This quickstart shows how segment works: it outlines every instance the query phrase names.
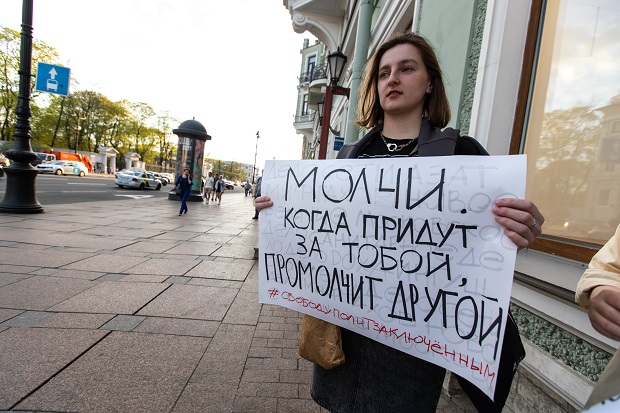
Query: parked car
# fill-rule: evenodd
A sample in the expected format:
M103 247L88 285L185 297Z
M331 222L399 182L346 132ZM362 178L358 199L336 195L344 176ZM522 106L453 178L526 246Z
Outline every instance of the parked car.
M232 190L234 189L234 185L233 183L229 181L225 181L225 188L228 190Z
M169 183L174 183L175 181L175 175L172 173L161 173L159 174L167 178Z
M160 180L163 185L165 186L169 183L170 183L167 177L163 176L163 174L156 172L149 172L152 173L155 177L155 178Z
M42 163L37 165L37 170L41 173L49 173L57 175L77 175L82 177L88 174L88 169L82 162L76 161L58 160L48 163Z
M151 189L160 190L162 186L161 181L155 177L152 173L139 171L126 171L124 172L118 172L116 175L115 184L122 188L135 188L143 190L148 188Z
M10 164L10 160L3 155L5 154L0 153L0 166L4 167L8 167Z

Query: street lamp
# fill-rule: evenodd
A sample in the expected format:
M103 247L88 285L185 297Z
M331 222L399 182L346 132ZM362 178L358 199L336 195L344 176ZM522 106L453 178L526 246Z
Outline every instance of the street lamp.
M324 105L325 104L324 100L322 100L317 103L317 111L319 119L319 126L322 126L322 124Z
M259 131L257 131L256 136L256 145L254 163L253 169L252 184L254 184L255 183L256 167L257 149L258 147L258 139L260 138L259 133Z
M72 113L71 116L76 117L77 122L76 131L76 136L75 149L74 153L78 154L79 134L80 129L81 131L80 120L84 120L87 118L85 117L81 117L79 111Z
M20 58L18 103L15 111L17 120L14 135L15 140L14 147L7 152L7 157L13 161L11 165L4 169L7 177L6 190L4 198L0 205L0 212L11 213L40 213L44 212L43 208L36 198L36 187L35 182L38 171L29 163L38 158L31 148L30 119L32 114L30 106L30 97L32 54L32 32L33 0L23 0Z
M347 56L342 53L339 47L336 52L329 54L327 58L328 62L328 68L330 83L327 87L322 110L322 114L319 118L321 129L319 153L318 159L326 159L327 145L330 123L331 114L333 99L333 95L341 95L349 97L349 89L339 86L338 83L344 70L347 60Z

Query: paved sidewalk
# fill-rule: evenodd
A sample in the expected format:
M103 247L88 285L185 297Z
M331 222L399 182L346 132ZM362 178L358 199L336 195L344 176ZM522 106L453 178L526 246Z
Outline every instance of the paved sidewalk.
M46 213L33 215L0 214L0 411L59 412L277 412L324 412L309 397L310 364L296 354L300 315L284 308L258 304L257 262L253 259L258 237L258 221L252 219L253 201L238 190L225 193L221 205L189 203L189 214L178 217L178 201L146 199L44 206ZM442 398L438 412L468 412L472 410L459 396Z

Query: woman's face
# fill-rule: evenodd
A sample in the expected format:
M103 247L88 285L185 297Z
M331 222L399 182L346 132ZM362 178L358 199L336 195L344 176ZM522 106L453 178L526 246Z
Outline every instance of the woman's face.
M187 177L188 175L189 177L189 170L184 170L183 172L183 176Z
M386 115L415 114L422 116L423 103L426 93L430 91L431 81L419 51L416 47L410 44L399 44L385 52L380 61L377 86L380 103Z

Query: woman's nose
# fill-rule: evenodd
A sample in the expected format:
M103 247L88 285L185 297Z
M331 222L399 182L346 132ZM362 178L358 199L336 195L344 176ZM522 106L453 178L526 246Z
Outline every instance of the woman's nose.
M391 73L390 74L388 80L388 85L392 86L393 85L398 83L398 80L397 73L393 72Z

